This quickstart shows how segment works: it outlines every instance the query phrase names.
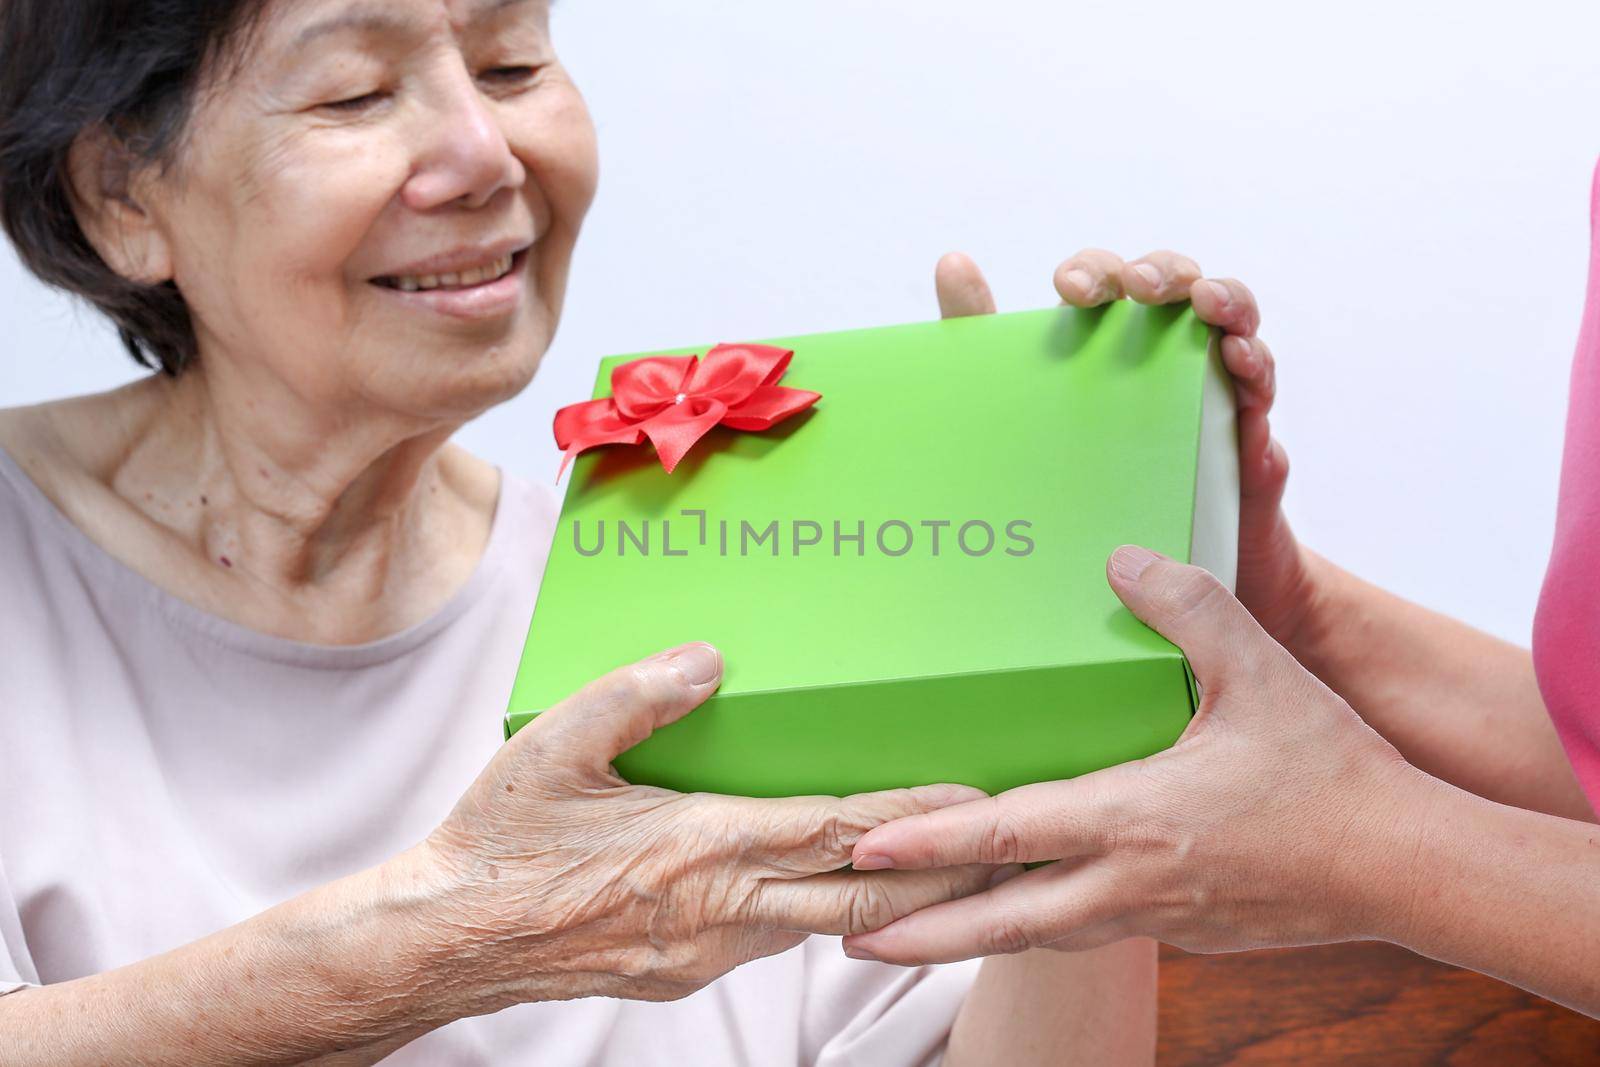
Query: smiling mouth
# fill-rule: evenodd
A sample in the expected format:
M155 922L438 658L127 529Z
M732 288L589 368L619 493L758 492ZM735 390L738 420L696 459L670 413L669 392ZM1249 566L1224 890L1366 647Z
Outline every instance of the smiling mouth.
M468 289L493 282L511 273L522 251L501 257L481 266L464 271L441 274L390 276L382 276L371 279L372 284L407 292Z

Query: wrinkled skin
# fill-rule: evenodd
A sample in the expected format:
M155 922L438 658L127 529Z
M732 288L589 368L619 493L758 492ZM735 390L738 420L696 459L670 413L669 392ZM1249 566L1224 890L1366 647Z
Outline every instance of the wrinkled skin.
M721 657L699 643L616 670L535 719L508 742L425 845L430 864L447 885L448 917L437 935L464 946L474 985L500 988L499 1003L596 995L666 1001L687 995L743 962L785 951L812 933L843 934L873 930L916 909L982 889L994 868L969 864L927 872L856 873L845 870L852 847L865 831L888 820L983 796L963 786L933 786L840 798L749 799L628 785L610 767L612 757L692 710L716 689ZM702 656L711 667L684 666L684 657Z

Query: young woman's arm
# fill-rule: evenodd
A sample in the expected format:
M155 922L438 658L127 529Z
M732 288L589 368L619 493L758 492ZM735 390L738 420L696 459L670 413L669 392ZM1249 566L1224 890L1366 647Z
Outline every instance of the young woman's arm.
M1424 955L1493 976L1600 1019L1600 892L1600 830L1590 823L1567 820L1490 801L1435 780L1415 835L1406 838L1381 893L1370 886L1363 911L1370 936L1400 944Z
M1294 656L1337 693L1417 767L1483 797L1510 805L1591 822L1596 819L1573 773L1542 701L1529 652L1450 618L1404 600L1346 572L1305 549L1310 605L1299 627L1283 643Z

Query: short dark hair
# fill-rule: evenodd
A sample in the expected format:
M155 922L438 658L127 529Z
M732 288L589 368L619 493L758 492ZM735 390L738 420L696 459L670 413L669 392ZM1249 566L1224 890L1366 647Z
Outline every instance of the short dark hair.
M254 21L266 0L0 0L0 222L26 268L47 284L84 297L111 318L125 347L137 362L175 376L195 360L197 343L188 307L173 281L147 285L119 276L92 247L73 214L67 152L81 133L100 125L122 146L133 166L155 165L165 171L176 158L204 76L221 60L240 51L229 47Z

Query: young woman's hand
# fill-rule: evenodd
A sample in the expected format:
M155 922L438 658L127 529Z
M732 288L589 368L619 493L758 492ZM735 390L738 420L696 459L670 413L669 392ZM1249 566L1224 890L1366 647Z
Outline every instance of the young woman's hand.
M1184 650L1203 691L1200 708L1177 745L1156 755L1070 780L1019 787L999 795L893 821L864 834L852 854L857 870L922 870L956 865L1059 861L1012 875L982 894L929 907L877 931L845 939L848 954L898 963L945 961L1044 946L1081 950L1141 934L1194 951L1219 951L1361 939L1392 929L1410 901L1414 876L1404 872L1440 783L1410 766L1343 701L1297 663L1209 573L1125 545L1108 562L1108 581L1131 611Z
M1276 387L1273 355L1257 333L1261 317L1252 291L1234 279L1206 279L1192 258L1162 250L1128 262L1111 252L1091 248L1066 259L1054 271L1053 282L1063 304L1089 308L1127 297L1146 305L1190 301L1200 319L1222 330L1221 355L1236 385L1241 467L1241 502L1237 595L1271 636L1292 649L1314 601L1310 558L1299 546L1280 507L1288 473L1288 456L1271 435L1269 417ZM950 252L939 261L934 275L942 318L994 313L995 303L982 273L967 255Z

